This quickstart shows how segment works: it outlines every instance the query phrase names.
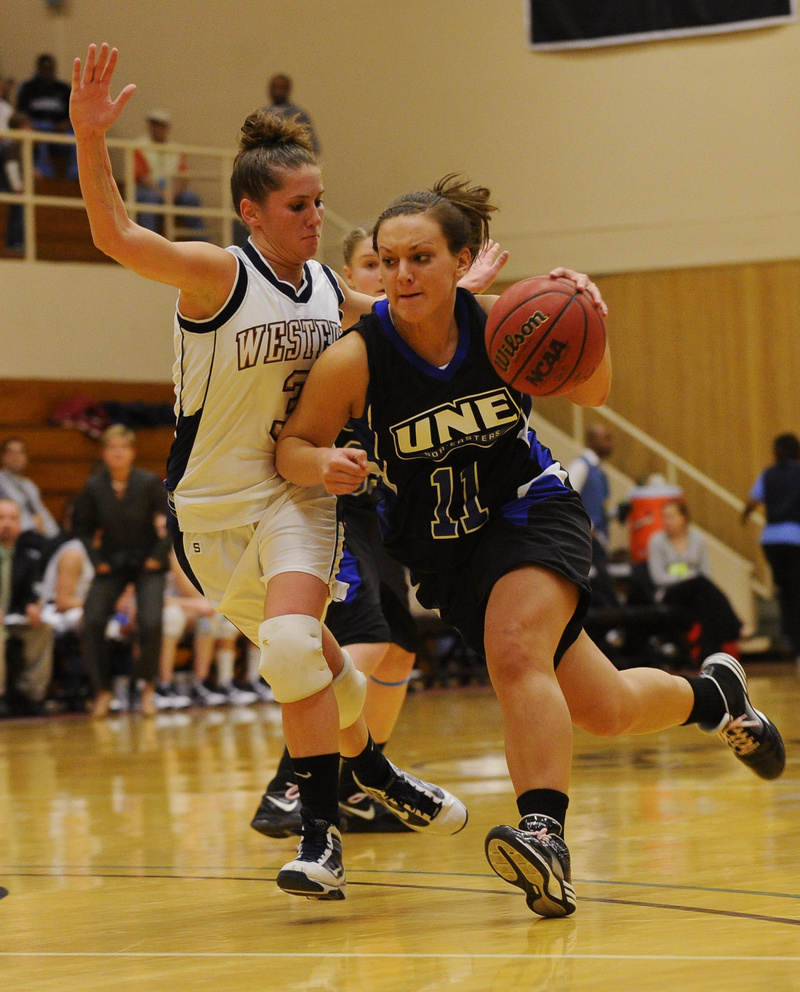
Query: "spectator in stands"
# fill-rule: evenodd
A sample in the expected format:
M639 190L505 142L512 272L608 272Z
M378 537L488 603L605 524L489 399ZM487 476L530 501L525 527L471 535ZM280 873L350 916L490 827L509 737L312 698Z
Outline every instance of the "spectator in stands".
M156 688L156 704L159 709L183 708L194 703L205 706L234 705L250 705L259 699L255 692L241 689L233 683L233 672L239 632L233 624L215 611L211 605L196 589L180 567L175 554L171 552L164 611L164 631L159 668L159 682ZM193 632L193 683L190 696L183 694L175 685L173 677L177 647L187 628ZM216 656L218 671L218 690L214 691L205 685Z
M55 57L47 53L37 56L35 75L21 84L18 93L16 110L29 116L34 130L71 135L72 131L69 115L70 86L57 78ZM44 143L37 145L36 166L43 176L65 175L69 178L77 178L77 162L75 145Z
M742 625L724 593L714 584L705 540L699 530L690 523L690 513L687 505L682 499L674 499L665 504L662 511L664 529L653 534L648 545L648 571L656 590L656 601L675 606L684 611L692 621L700 624L699 650L702 658L723 650L731 654L732 642L738 640Z
M590 576L592 588L592 603L594 607L605 608L618 606L618 598L608 571L609 520L607 502L610 495L610 484L602 462L613 453L614 439L612 431L604 424L594 423L587 428L585 434L585 450L567 467L571 484L581 497L592 524L592 568Z
M82 541L72 535L73 499L66 504L62 518L61 541L49 558L39 588L42 618L54 631L54 652L53 677L58 697L70 711L84 712L89 691L88 678L80 638L84 602L94 574L94 569Z
M14 86L14 79L9 77L0 76L0 129L4 129L8 127L8 123L14 108L11 98L11 94ZM0 139L1 146L4 139Z
M775 463L760 474L753 486L743 512L742 521L746 521L759 504L765 507L767 521L761 532L761 545L770 567L775 585L778 591L783 633L797 662L800 663L800 440L793 432L776 436L773 445Z
M22 142L11 140L0 141L0 190L20 194L24 192ZM7 251L15 253L24 251L24 209L22 204L14 203L8 205L8 210L5 242ZM30 118L19 112L13 112L8 119L7 126L10 130L31 130Z
M109 713L113 697L111 685L112 677L105 637L107 623L114 613L116 601L129 582L136 589L138 652L135 675L144 682L141 701L143 715L155 714L154 687L161 645L165 574L168 567L169 539L160 537L156 529L158 517L166 514L166 499L161 481L154 473L134 467L135 435L121 424L106 429L102 439L103 466L90 477L76 502L74 514L74 532L83 542L96 570L84 607L84 641L87 665L96 693L93 716L104 717Z
M152 109L146 119L148 134L142 137L140 146L134 150L134 172L137 202L162 205L167 201L183 206L197 207L201 205L200 197L188 188L184 176L188 169L188 161L185 155L159 147L169 142L171 119L166 110ZM147 229L155 231L160 229L159 215L152 213L139 213L138 223ZM181 217L181 224L195 233L204 229L203 218L196 216Z
M23 530L20 506L11 499L1 498L0 503L0 717L9 715L9 706L6 695L8 677L7 652L12 641L21 642L21 669L14 680L15 708L26 714L40 714L51 678L53 651L53 631L42 619L39 603L38 588L46 557L46 540L34 530Z
M270 103L263 109L271 113L284 118L296 117L300 122L308 128L309 135L315 155L320 156L321 147L310 117L304 109L292 103L290 99L293 83L291 77L282 72L274 74L269 80L267 90Z
M72 535L72 517L75 501L71 500L65 508L62 533L63 540L49 557L39 589L43 618L53 629L57 636L71 632L76 632L81 628L84 603L94 575L94 569L83 541Z
M24 440L16 436L6 437L0 446L0 497L15 501L20 506L22 531L33 530L48 538L56 537L59 533L59 527L52 515L43 502L39 488L25 473L28 465L28 449Z

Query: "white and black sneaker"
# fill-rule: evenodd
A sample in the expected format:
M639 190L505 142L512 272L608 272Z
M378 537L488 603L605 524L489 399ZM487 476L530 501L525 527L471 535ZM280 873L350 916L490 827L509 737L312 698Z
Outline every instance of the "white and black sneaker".
M708 657L701 665L700 676L712 680L718 688L725 703L726 711L721 721L716 725L697 724L703 732L717 734L731 749L739 760L761 778L769 780L779 777L785 769L785 748L779 731L765 715L753 707L748 696L746 675L740 663L729 654L717 653Z
M519 828L503 825L493 828L487 836L485 844L486 855L492 869L504 880L519 887L525 892L527 905L535 913L543 917L564 917L576 912L575 892L571 884L571 871L569 850L561 835L560 825L552 818L542 815L522 817Z
M288 784L284 790L268 791L263 795L259 806L250 824L252 828L266 836L280 838L288 837L299 832L302 826L300 796L297 784Z
M195 682L192 687L191 691L193 704L208 707L214 707L227 705L228 701L226 696L213 690L208 688L203 682Z
M340 828L343 833L388 833L409 832L411 829L409 825L398 818L384 806L363 792L356 792L339 800Z
M233 706L247 706L252 705L258 701L258 697L256 693L249 689L243 689L232 682L218 685L217 692L225 697L226 703Z
M247 689L254 692L259 702L274 702L274 696L271 688L260 676L253 681L246 684Z
M320 900L341 900L345 898L346 888L345 870L343 865L341 835L337 827L323 820L316 820L303 809L302 816L302 832L296 858L281 869L277 877L277 885L287 893Z
M176 686L174 682L168 683L158 683L155 688L154 693L155 706L158 710L177 709L184 709L192 706L192 699L180 691Z
M468 819L468 809L458 798L442 788L424 781L398 768L389 762L392 772L389 782L380 788L367 786L354 776L356 782L362 791L385 807L413 831L426 831L433 834L450 835L457 833L465 827Z

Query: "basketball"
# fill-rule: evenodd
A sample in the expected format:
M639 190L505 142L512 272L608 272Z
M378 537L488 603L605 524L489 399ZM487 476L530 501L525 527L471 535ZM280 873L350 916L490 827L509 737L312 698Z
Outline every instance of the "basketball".
M503 292L489 313L485 329L485 342L488 355L496 371L505 382L523 392L536 396L555 396L569 391L589 379L601 363L606 348L606 332L603 317L586 292L578 292L574 284L566 280L543 277L531 277L514 284Z

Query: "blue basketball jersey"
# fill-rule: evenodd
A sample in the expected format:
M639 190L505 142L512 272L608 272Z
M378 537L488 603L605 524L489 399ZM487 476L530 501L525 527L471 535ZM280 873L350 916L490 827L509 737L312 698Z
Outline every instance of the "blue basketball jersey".
M387 300L381 300L353 329L365 338L369 368L369 386L364 415L349 424L380 473L380 521L386 549L416 573L433 573L456 567L468 557L483 525L508 502L526 495L530 501L545 500L569 490L565 471L527 425L531 399L501 381L488 358L484 344L485 313L470 292L457 289L456 314L459 336L456 354L444 369L433 366L411 349L393 327Z

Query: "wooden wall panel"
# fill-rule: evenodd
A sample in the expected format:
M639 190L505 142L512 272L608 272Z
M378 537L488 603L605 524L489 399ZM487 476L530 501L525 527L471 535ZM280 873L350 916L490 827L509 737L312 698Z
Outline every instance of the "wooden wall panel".
M615 372L608 406L744 500L758 472L770 463L773 437L788 430L800 434L800 259L781 262L611 275L597 279L611 312L607 323ZM719 500L707 497L690 480L678 479L688 494L696 521L762 566L755 525L742 529L735 511L721 508ZM637 480L663 468L660 460L636 443L620 438L612 462ZM571 431L570 413L564 401L538 400L534 407L564 430Z

